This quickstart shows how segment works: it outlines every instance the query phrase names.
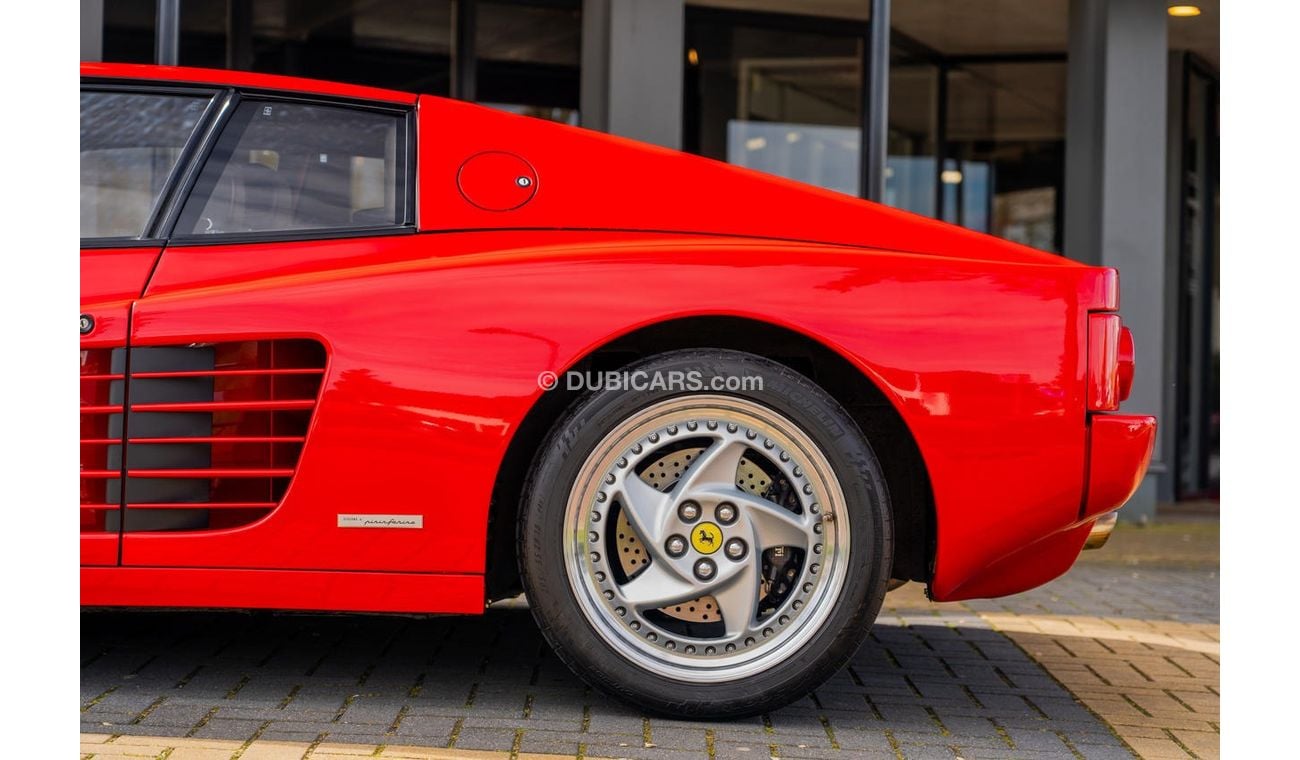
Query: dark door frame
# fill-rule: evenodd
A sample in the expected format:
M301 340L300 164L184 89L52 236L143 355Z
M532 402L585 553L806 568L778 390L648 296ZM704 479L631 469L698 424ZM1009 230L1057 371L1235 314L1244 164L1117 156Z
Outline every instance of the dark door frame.
M1175 303L1177 363L1173 464L1174 498L1181 499L1217 496L1219 483L1209 467L1214 441L1211 403L1218 392L1218 368L1214 365L1212 340L1214 308L1212 284L1217 273L1217 206L1219 193L1219 135L1218 131L1219 79L1214 67L1192 52L1181 53L1176 151L1170 151L1178 184L1176 220L1177 299ZM1199 220L1189 219L1190 185L1186 165L1191 111L1189 94L1197 78L1206 86L1206 101L1200 130L1205 142L1202 168L1198 179L1201 189ZM1199 231L1203 248L1198 252L1190 250L1193 236Z

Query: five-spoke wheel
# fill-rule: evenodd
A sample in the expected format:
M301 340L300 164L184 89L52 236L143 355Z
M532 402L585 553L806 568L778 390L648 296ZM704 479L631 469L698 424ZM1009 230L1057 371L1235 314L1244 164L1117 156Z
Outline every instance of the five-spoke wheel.
M828 462L811 439L790 420L751 400L717 395L692 395L654 403L616 426L589 455L571 492L565 519L572 539L566 548L570 584L589 621L608 642L643 667L666 676L703 681L731 680L764 668L765 661L804 641L830 609L822 600L835 595L843 581L850 523L834 520L845 500ZM710 621L690 614L690 608L713 610ZM629 531L645 556L630 551Z

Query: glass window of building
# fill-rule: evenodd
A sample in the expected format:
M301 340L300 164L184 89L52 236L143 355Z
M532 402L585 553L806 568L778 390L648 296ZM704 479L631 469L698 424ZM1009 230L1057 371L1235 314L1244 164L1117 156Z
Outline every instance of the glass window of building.
M1201 498L1217 495L1219 488L1220 349L1219 328L1219 118L1218 81L1206 60L1189 53L1175 57L1171 64L1171 81L1180 89L1176 96L1180 107L1170 114L1173 129L1182 134L1175 151L1170 151L1171 173L1177 180L1177 196L1172 199L1178 224L1170 230L1177 263L1177 342L1173 347L1177 359L1174 377L1178 446L1174 454L1176 465L1175 494L1181 498Z
M283 0L268 2L253 2L252 33L253 69L411 91L446 95L450 89L452 0L426 0L416 3L399 0Z
M862 126L862 60L867 32L866 23L762 13L735 13L710 8L688 7L686 23L687 62L684 91L684 148L696 153L849 194L859 195L861 178L860 153Z
M1066 66L1063 61L966 64L952 67L948 72L943 171L939 172L942 186L942 219L1048 251L1060 251L1064 171L1065 103Z
M1046 250L1061 251L1062 241L1066 76L1068 12L1062 1L1021 4L937 3L927 0L893 0L891 6L892 38L888 151L885 200L890 204Z
M112 0L103 4L103 17L102 60L110 62L135 63L153 63L155 57L156 0Z
M178 19L179 27L178 61L179 65L210 68L251 68L245 60L241 66L233 62L228 67L227 62L229 37L227 33L230 9L241 0L202 0L196 1L182 2Z
M475 5L475 99L484 104L518 113L576 125L579 117L581 42L581 4L579 0L551 0L523 3L504 0L479 0Z
M393 0L187 0L181 4L179 18L179 64L186 66L238 69L315 78L445 95L450 91L452 0L427 0L417 3ZM149 63L155 61L156 2L152 0L113 0L104 4L103 61Z
M885 184L883 201L887 204L931 217L936 216L936 186L939 180L936 160L938 137L938 90L941 73L940 66L926 56L914 54L895 45L891 52L886 167L884 172Z

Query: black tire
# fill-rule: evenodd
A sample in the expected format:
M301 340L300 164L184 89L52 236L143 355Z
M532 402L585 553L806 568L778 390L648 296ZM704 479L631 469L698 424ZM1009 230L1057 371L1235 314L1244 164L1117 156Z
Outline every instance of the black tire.
M629 372L661 373L698 371L705 377L762 377L762 390L713 392L755 402L797 424L821 451L839 483L849 524L847 571L831 611L800 646L771 667L738 680L706 683L667 677L641 667L601 636L587 619L568 579L564 554L566 504L584 463L597 444L621 421L654 404L691 393L680 390L602 390L586 394L557 422L536 457L523 491L517 537L520 572L530 606L541 631L562 661L595 688L654 713L675 717L727 718L761 714L797 700L824 682L848 662L864 640L879 611L892 568L893 532L888 492L877 457L853 420L831 396L800 373L757 355L722 349L692 349L659 354L627 368Z

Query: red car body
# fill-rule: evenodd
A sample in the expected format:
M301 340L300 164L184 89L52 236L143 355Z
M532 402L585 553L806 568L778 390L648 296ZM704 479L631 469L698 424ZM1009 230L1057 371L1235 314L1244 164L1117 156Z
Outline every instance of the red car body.
M876 204L681 153L447 99L257 74L146 66L82 64L83 81L166 88L193 85L409 108L414 124L415 215L409 230L280 240L147 241L82 250L82 388L82 604L478 613L493 594L492 573L513 573L510 555L493 547L493 534L513 536L510 490L553 412L538 375L615 361L607 350L643 335L684 348L725 327L734 345L761 354L773 336L853 372L848 380L899 422L918 458L887 469L896 504L910 503L921 579L937 601L1003 595L1040 585L1070 568L1097 518L1118 509L1134 492L1149 461L1156 423L1152 417L1114 414L1132 379L1132 344L1118 320L1118 274ZM102 420L130 413L213 415L205 465L151 467L134 462L137 450L195 445L174 436L143 437ZM237 484L270 483L270 490L211 503L131 503L131 484L152 479L201 482L205 494L238 494ZM218 363L204 370L148 369L135 352L129 368L114 366L113 350L214 345ZM206 524L182 530L123 529L122 510L196 509L209 511ZM143 396L147 381L198 377L215 384L205 401L169 402ZM421 530L364 530L340 526L342 514L420 515ZM275 419L296 413L300 422L283 428ZM270 427L248 422L265 413Z

